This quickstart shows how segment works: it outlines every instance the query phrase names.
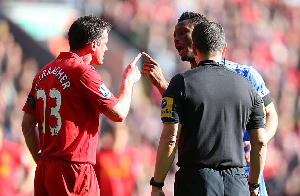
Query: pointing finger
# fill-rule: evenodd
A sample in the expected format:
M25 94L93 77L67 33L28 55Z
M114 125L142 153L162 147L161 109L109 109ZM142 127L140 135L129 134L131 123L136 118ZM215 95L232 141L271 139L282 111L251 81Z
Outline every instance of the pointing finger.
M144 52L142 52L143 56L147 58L151 63L157 64L157 62L153 59L150 57L150 55Z
M130 64L133 65L135 65L142 55L140 52L133 60Z

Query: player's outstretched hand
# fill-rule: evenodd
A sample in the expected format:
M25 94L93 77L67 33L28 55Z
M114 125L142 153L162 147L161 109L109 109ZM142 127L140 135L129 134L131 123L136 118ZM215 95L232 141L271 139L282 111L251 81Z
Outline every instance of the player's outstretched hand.
M150 57L150 55L144 52L142 52L143 56L149 61L144 62L143 66L143 69L141 73L147 75L149 78L152 84L157 87L161 94L165 91L168 86L168 81L167 83L164 77L160 66L155 60Z
M138 80L139 82L139 80L141 76L141 72L139 71L137 66L136 65L137 61L139 60L142 55L140 52L126 68L123 73L123 81L127 80L128 81L133 82L131 83L136 83Z

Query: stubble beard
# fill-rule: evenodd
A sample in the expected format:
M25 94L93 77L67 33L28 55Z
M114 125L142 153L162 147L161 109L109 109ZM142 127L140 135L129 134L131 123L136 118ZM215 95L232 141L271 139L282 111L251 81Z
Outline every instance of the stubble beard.
M182 61L186 61L190 62L195 61L195 59L194 55L188 54L187 54L182 57L181 58Z

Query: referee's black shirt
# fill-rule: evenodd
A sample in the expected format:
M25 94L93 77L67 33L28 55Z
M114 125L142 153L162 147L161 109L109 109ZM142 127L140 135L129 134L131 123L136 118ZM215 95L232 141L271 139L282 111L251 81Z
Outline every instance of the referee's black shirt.
M241 167L246 166L244 151L243 139L244 129L249 130L259 128L263 128L265 124L263 105L263 101L249 80L243 76L233 71L214 61L203 61L199 63L198 67L177 75L173 77L167 89L163 95L161 115L163 123L178 123L183 124L178 146L178 167L208 167L212 168L235 167Z

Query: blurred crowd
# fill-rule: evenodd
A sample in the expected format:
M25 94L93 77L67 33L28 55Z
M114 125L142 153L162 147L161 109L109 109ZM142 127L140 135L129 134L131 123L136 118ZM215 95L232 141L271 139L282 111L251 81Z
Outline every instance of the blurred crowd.
M207 18L224 25L228 47L224 58L240 63L251 65L263 76L277 110L279 118L279 125L276 135L268 145L267 161L264 171L267 189L270 196L295 196L300 195L300 117L299 113L300 77L300 0L203 0L199 1L187 0L89 0L87 4L87 10L93 10L93 5L100 7L99 16L111 22L114 30L140 50L148 52L162 67L163 72L169 80L177 72L181 72L188 68L188 63L181 62L173 43L173 31L178 18L183 11L194 11L204 14ZM162 128L162 124L160 120L160 97L149 82L142 85L147 85L142 101L134 101L129 115L123 126L117 126L108 122L105 117L101 115L99 152L98 156L110 163L109 167L97 162L97 172L101 178L101 180L113 195L120 195L117 191L123 190L124 195L142 196L150 194L149 180L153 174L156 149ZM23 136L21 132L22 108L31 87L32 80L39 68L35 60L30 58L25 58L21 47L16 43L5 22L0 20L0 115L0 127L3 131L5 139L16 143L26 150ZM165 190L166 195L172 195L174 174L177 169L175 163L168 175ZM28 171L35 168L35 164L29 161L19 175L18 179L26 179ZM104 80L110 82L109 75L114 73L106 73ZM17 190L22 190L19 183L15 180ZM2 165L0 165L0 180L3 173ZM23 194L28 194L29 190L25 190Z
M0 195L9 195L28 196L33 194L33 180L35 168L35 164L26 146L20 126L21 124L23 114L20 109L26 100L31 86L31 82L38 70L38 65L34 59L23 59L23 51L19 44L15 42L13 35L9 33L9 28L8 23L4 20L0 20L0 115Z

